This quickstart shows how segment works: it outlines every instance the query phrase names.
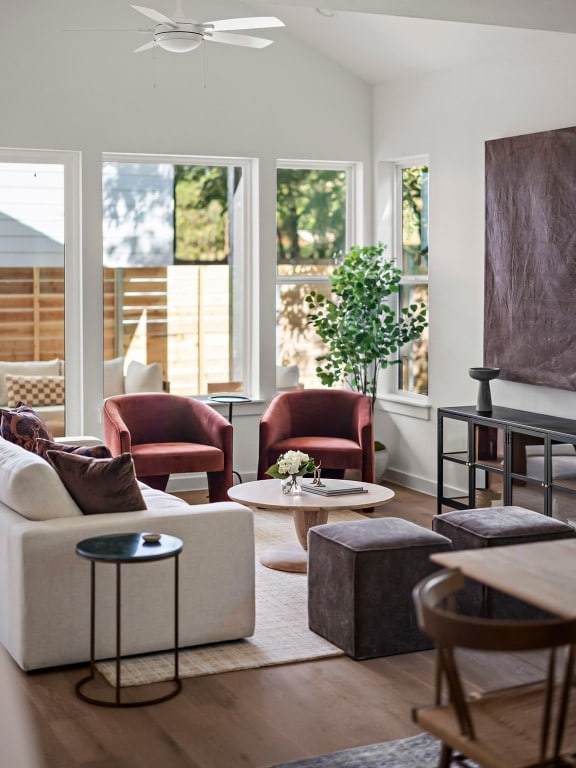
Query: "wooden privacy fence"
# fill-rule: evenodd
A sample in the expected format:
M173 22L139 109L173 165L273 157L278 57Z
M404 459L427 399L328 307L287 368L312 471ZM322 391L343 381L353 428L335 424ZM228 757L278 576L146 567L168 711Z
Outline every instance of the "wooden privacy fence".
M231 377L231 337L229 268L224 265L180 266L110 269L103 269L104 360L122 356L147 362L160 362L164 379L169 380L172 392L187 394L206 393L209 381L228 381ZM64 268L57 267L0 268L0 358L13 361L64 359Z
M5 360L19 361L64 358L64 269L57 267L35 267L17 268L9 267L0 269L0 357Z

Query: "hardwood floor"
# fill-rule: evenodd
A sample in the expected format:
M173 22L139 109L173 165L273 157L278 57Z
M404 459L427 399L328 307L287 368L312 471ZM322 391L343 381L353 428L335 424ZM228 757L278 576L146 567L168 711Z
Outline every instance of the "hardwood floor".
M17 672L17 682L30 707L30 736L36 740L46 768L239 768L258 768L336 750L413 735L420 731L411 721L411 708L432 701L433 651L428 651L357 662L345 657L222 674L184 680L182 695L162 704L129 710L108 709L89 705L76 698L73 685L85 672L86 666L29 673ZM481 690L508 679L511 684L533 678L540 673L537 656L496 657L488 661L477 654L468 654L464 660L467 678ZM404 488L395 488L396 498L378 511L389 516L402 517L429 527L435 508L435 499ZM203 501L202 495L185 495L190 501Z

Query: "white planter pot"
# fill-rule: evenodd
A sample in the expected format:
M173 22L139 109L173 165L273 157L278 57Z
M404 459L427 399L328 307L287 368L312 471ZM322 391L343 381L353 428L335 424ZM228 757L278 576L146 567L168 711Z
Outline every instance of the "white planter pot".
M374 452L374 461L375 477L374 482L377 484L381 483L387 468L389 460L389 452L387 448ZM344 478L350 481L357 482L361 482L361 471L357 470L349 469L345 471Z
M375 483L378 484L382 482L389 462L389 450L385 448L379 451L375 451L374 455L375 459Z

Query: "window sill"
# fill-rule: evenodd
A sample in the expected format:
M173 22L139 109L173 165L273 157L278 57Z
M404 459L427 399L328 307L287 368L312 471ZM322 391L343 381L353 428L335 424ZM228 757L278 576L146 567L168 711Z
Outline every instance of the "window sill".
M388 395L378 395L376 403L377 409L386 412L419 419L429 421L431 417L431 412L432 406L429 404L428 399L424 398L420 401L413 398L390 394Z

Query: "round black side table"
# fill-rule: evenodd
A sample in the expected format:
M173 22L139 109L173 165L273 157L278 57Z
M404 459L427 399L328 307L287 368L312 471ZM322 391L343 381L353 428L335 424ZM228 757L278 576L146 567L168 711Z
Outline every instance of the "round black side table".
M110 707L134 707L163 702L174 697L180 692L182 685L179 675L179 557L184 543L178 538L165 534L159 535L158 541L145 541L144 536L148 537L152 534L134 533L121 533L100 536L86 539L76 544L76 554L90 561L90 673L76 684L75 689L79 698L90 703ZM174 558L174 670L173 687L167 694L154 698L140 699L136 701L122 701L121 692L121 568L122 564L143 563L164 560ZM95 566L97 562L114 564L116 569L116 676L115 697L113 701L102 699L84 692L84 687L95 678L96 669L95 658L95 605L96 599Z
M209 395L209 401L221 404L228 404L229 407L228 412L228 420L232 425L233 413L233 405L236 403L245 403L252 402L251 398L243 395L222 393L222 394ZM244 482L239 472L233 469L233 474L236 475L240 483Z

